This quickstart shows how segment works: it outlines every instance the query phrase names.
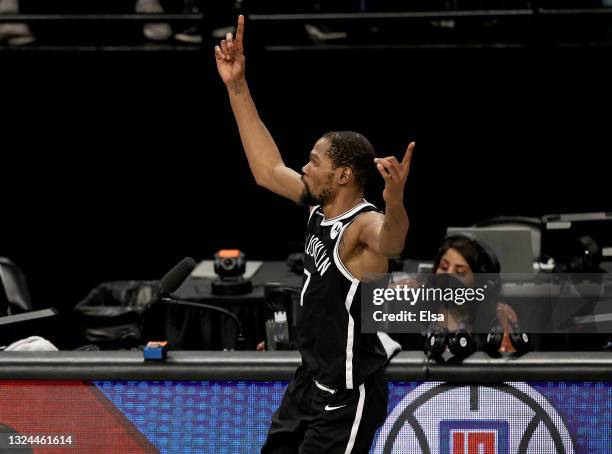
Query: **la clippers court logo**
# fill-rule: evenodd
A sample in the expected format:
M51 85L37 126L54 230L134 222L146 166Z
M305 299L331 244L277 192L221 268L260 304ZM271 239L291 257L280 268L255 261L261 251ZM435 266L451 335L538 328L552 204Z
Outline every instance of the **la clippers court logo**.
M414 454L418 453L463 454L481 453L488 454L526 453L531 454L574 454L574 447L568 431L561 417L545 398L527 384L514 382L497 385L478 386L474 385L460 386L437 382L423 384L405 396L388 417L376 441L374 454Z
M336 222L332 227L330 235L331 239L335 239L337 237L343 226L342 222Z

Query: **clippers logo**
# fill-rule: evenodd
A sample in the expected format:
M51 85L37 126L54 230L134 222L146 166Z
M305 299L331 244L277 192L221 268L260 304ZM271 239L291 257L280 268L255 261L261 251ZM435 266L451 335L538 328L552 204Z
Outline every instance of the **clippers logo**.
M568 431L560 415L544 397L525 383L507 383L499 385L476 385L460 386L437 382L422 384L406 395L390 414L382 428L375 444L374 454L418 453L463 454L499 454L514 453L539 454L574 454L574 446Z
M505 421L472 421L459 420L455 421L443 421L440 425L440 454L470 454L474 453L491 454L504 454L508 452L508 423Z
M342 222L336 222L332 227L330 235L331 239L335 239L337 237L343 226Z

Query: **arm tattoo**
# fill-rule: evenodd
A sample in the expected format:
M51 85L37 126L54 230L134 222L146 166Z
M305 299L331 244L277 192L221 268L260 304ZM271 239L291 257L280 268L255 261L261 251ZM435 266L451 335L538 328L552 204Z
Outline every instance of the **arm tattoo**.
M230 87L234 94L238 95L242 93L243 87L242 81L233 81L230 86Z

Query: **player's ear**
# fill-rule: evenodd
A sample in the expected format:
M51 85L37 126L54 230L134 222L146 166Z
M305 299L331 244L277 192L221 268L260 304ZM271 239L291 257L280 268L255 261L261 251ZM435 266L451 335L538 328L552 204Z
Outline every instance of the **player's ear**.
M342 167L339 175L339 179L338 180L339 184L346 184L352 180L353 176L353 169L349 167Z

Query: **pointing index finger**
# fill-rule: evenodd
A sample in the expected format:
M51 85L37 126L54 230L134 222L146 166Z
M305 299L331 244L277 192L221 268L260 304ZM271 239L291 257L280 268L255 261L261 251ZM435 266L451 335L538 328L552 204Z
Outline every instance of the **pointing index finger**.
M409 168L413 150L415 146L415 142L411 142L408 146L403 159L401 163L401 167L405 168L403 169L407 169Z
M243 40L244 32L244 24L245 20L243 15L239 15L238 20L235 39L239 45L242 44Z

